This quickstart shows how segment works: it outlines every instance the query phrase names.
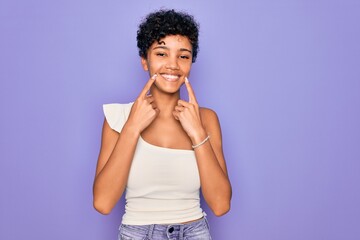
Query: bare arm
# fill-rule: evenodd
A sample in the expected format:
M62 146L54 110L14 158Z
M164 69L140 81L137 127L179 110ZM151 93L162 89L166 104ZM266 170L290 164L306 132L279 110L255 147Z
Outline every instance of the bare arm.
M200 110L193 91L189 82L185 82L189 95L189 102L179 100L174 112L173 113L175 119L179 120L183 128L187 133L194 146L202 141L209 135L211 136L210 140L195 149L195 153L199 170L202 193L207 203L214 213L215 215L220 216L229 211L232 192L230 182L228 178L227 171L222 149L221 131L219 122L215 112L208 109L204 109Z
M159 111L156 107L151 96L146 96L146 94L155 80L154 76L147 83L132 107L129 118L123 127L120 134L110 128L110 127L105 119L103 126L102 139L101 147L96 170L96 174L93 187L93 203L95 208L102 214L109 214L120 198L124 191L126 186L129 173L137 142L141 132L155 119Z
M103 127L102 142L96 172L93 189L94 201L94 206L101 214L109 214L123 193L126 185L133 156L135 151L135 147L139 136L136 132L131 130L125 125L120 134L111 129L105 119Z
M194 149L200 174L201 185L202 193L207 203L214 213L215 215L220 216L229 211L232 192L230 182L228 178L225 160L222 149L222 143L220 125L216 113L210 110L203 110L201 115L202 121L203 119L205 129L199 132L192 140L194 143L198 143L205 139L207 135L210 135L210 140Z

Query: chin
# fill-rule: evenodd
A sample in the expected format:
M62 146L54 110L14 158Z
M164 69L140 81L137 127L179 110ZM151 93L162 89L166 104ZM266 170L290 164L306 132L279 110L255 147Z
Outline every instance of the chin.
M157 87L161 92L169 94L172 94L177 92L181 90L180 89L181 85L177 87L175 87L161 86L157 86Z
M161 91L167 93L175 93L179 91L181 86L182 86L184 82L179 80L177 81L172 81L170 82L165 79L157 79L155 82L156 87Z

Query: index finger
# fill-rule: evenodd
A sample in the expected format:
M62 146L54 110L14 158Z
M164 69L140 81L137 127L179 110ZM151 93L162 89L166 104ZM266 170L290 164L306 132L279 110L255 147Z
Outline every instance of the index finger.
M154 74L148 81L144 87L139 95L139 97L141 97L145 98L147 93L150 89L152 85L155 81L157 76L157 74Z
M189 98L189 103L195 103L197 102L196 99L194 92L187 77L185 77L185 82L186 88L188 92Z

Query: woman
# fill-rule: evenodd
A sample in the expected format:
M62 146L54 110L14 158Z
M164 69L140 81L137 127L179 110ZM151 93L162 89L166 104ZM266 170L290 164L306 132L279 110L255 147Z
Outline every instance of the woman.
M137 36L137 43L143 69L149 72L150 78L135 101L129 104L104 104L105 120L103 126L102 141L94 183L94 207L102 214L109 214L126 189L126 207L120 228L119 239L211 239L205 214L200 207L200 199L199 194L200 186L205 200L215 215L220 216L226 213L230 208L231 188L222 149L220 125L216 113L209 109L199 107L193 90L188 80L192 64L196 59L198 48L198 25L190 15L172 10L161 10L150 14L140 25ZM189 95L189 101L180 100L180 88L184 83Z

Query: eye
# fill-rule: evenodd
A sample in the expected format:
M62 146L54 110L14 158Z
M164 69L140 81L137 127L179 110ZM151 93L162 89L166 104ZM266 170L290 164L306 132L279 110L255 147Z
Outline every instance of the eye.
M167 55L166 54L161 52L156 53L156 57L157 56L163 57Z
M180 58L183 59L189 59L191 58L187 55L181 55Z

